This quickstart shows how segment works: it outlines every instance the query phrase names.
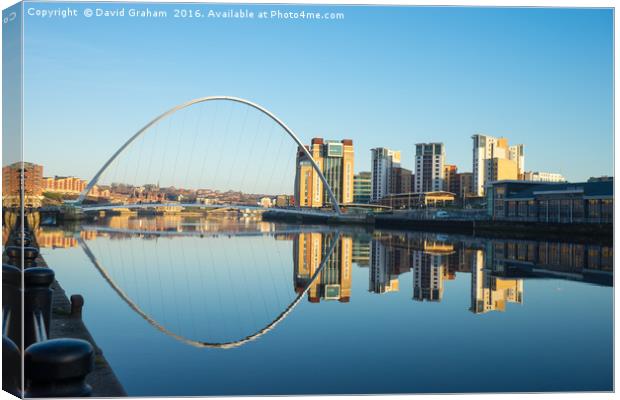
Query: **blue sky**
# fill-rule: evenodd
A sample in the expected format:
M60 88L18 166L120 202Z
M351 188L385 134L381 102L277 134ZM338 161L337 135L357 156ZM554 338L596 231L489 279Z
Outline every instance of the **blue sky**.
M460 171L471 171L471 136L476 133L508 137L511 144L525 144L526 170L559 172L572 181L613 174L613 41L613 10L607 9L377 7L243 6L250 9L312 10L345 12L344 21L212 20L112 18L83 18L83 8L132 8L131 4L104 4L96 5L71 3L81 16L65 19L25 16L25 159L45 165L45 175L75 175L89 179L122 142L159 113L186 100L209 95L233 95L256 101L277 114L307 142L315 135L333 139L352 138L356 148L356 171L370 169L370 148L384 146L402 151L403 166L413 168L414 142L440 141L446 144L447 162L457 164ZM25 8L64 8L63 3L25 3ZM180 5L150 5L151 9L169 11ZM223 10L233 6L201 7Z

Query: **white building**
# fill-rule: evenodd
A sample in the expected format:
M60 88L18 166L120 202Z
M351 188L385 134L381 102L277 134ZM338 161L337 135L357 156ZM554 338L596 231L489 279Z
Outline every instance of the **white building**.
M443 143L416 143L415 162L415 178L413 192L420 193L438 191L444 190L445 170L444 172L445 156L445 148Z
M371 182L371 202L375 202L388 194L389 194L391 185L391 175L392 168L400 166L401 158L400 151L391 150L386 148L377 148L371 149L372 157Z
M493 159L508 160L514 161L516 164L518 177L522 177L524 173L524 147L522 144L509 146L507 138L498 138L491 136L479 134L472 135L473 145L472 188L474 193L478 196L484 196L484 188L489 176L488 170L490 165L493 165Z
M262 197L259 202L258 204L259 206L268 208L273 206L274 202L271 197Z
M525 172L524 176L524 180L530 181L547 182L566 182L566 180L560 173L538 172L531 171L529 172Z

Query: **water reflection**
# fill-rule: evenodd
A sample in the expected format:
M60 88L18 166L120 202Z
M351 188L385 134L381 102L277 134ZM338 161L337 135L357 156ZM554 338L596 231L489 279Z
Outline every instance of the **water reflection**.
M368 231L354 228L266 223L259 220L181 215L143 216L133 214L102 218L81 225L37 226L36 233L43 255L68 293L82 293L86 301L84 319L131 395L180 395L271 394L579 390L610 390L611 382L613 250L611 243L574 243L548 240L496 239L417 232ZM336 378L325 365L325 355L341 357L349 361ZM510 372L487 366L499 351L512 360ZM300 356L317 379L298 380ZM389 372L376 376L376 365L390 365ZM484 346L470 346L475 337L484 341ZM455 377L447 382L438 369ZM390 337L405 337L409 340L376 340ZM230 381L242 376L244 386ZM489 378L478 379L481 370ZM320 347L320 357L312 352Z
M344 303L351 301L352 271L354 262L358 267L368 268L368 291L379 294L409 290L414 301L441 302L450 283L458 273L470 274L471 301L469 309L474 314L505 310L508 303L522 304L524 300L524 280L550 277L611 286L613 281L613 249L612 245L533 240L490 239L416 232L366 232L360 229L307 226L293 226L268 222L222 218L182 217L178 215L143 217L131 214L105 218L77 229L40 227L36 231L38 243L44 248L64 248L77 247L79 243L104 238L111 241L137 239L159 240L166 236L185 238L193 236L205 240L216 237L237 238L245 236L266 236L275 241L292 243L292 255L287 264L292 265L293 297L305 292L310 303L334 300ZM410 272L411 283L400 282L403 275ZM223 251L216 246L209 251ZM127 250L136 251L133 243ZM210 244L201 242L200 249Z
M351 295L351 289L353 250L353 239L344 235L339 237L333 253L329 256L324 269L319 275L315 282L311 284L308 294L308 300L313 303L317 303L323 300L337 300L344 303L349 302ZM316 233L302 233L293 237L294 284L295 291L298 292L304 288L315 273L324 258L323 249L329 246L334 237Z

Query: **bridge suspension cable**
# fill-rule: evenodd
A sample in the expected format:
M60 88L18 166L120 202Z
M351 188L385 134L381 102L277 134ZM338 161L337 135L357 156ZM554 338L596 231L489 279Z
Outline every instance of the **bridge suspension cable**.
M242 98L229 96L209 96L192 100L176 106L156 117L145 125L120 146L95 174L73 204L82 208L86 198L110 167L133 144L137 144L142 139L141 145L136 154L135 166L128 166L122 179L126 183L131 175L136 182L143 171L143 164L148 166L144 173L150 173L154 162L161 163L157 186L167 173L173 174L171 178L174 185L187 186L193 171L201 179L206 175L212 183L215 175L224 175L223 188L229 187L235 173L239 172L238 181L245 186L248 172L258 172L253 181L254 186L266 183L269 188L273 179L278 180L283 172L269 162L275 149L276 157L280 152L286 136L293 140L295 147L284 154L287 164L294 160L297 152L301 152L314 169L335 212L341 214L338 200L319 166L303 143L290 127L274 114L261 105ZM194 105L210 103L217 103L211 119L211 131L208 140L221 140L230 147L207 142L203 153L198 149L197 140L202 131L201 123L205 120L202 107L192 124L185 110L180 117L180 129L175 129L173 122L180 111L188 109ZM262 142L265 154L253 154L255 147L261 141L257 139L262 128L273 131L274 125L268 126L258 117L252 133L248 133L250 109L256 110L286 133L276 148L271 147L271 133L267 137L267 146ZM246 107L240 119L239 133L236 143L230 141L233 112L232 106L216 130L220 102L242 105ZM144 141L146 133L152 130L153 134L150 157L146 154L149 150ZM220 164L232 155L233 163L226 171L220 171ZM249 168L250 159L261 157L257 168ZM176 176L180 162L187 163L184 170ZM241 143L250 145L246 154L241 151ZM181 156L181 149L189 145L189 154ZM213 166L205 166L214 155L217 160ZM162 146L162 154L156 154L156 146ZM164 126L159 123L165 120L169 123ZM255 187L256 194L261 192ZM161 138L164 144L158 144ZM270 171L262 172L269 167Z

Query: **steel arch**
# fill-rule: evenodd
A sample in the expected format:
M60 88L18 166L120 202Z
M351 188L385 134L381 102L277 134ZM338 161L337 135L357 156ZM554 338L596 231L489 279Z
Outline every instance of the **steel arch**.
M79 206L90 191L97 183L100 177L115 159L133 142L147 131L151 127L160 121L183 109L198 103L221 100L235 102L247 105L258 110L270 118L286 131L286 132L297 144L299 148L303 151L317 173L328 193L330 197L335 210L339 214L341 214L339 203L325 177L308 150L293 131L281 120L275 114L258 104L242 98L230 96L209 96L192 100L174 107L152 120L126 141L108 160L95 175L90 181L74 203Z

